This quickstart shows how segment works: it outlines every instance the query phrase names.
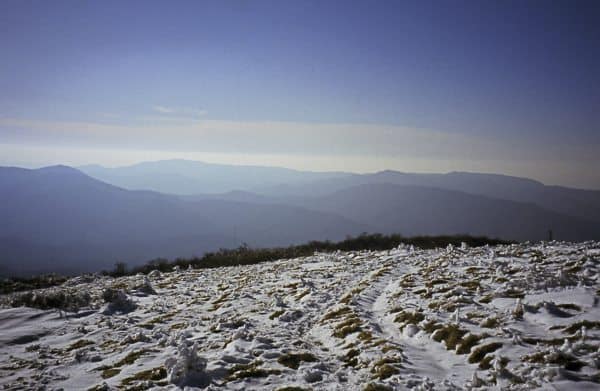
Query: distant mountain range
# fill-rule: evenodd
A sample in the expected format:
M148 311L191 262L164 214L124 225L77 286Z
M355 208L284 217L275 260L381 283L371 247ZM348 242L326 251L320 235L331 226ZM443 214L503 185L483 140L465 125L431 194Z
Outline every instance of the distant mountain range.
M98 166L84 166L78 168L90 176L113 185L132 190L151 190L165 193L183 195L200 195L205 198L225 198L255 202L262 197L281 198L287 202L287 198L322 196L347 188L360 185L389 183L398 185L430 187L519 202L532 203L552 211L593 221L600 221L600 191L575 189L558 186L548 186L530 179L493 174L454 172L443 174L424 174L406 173L388 170L370 174L358 174L343 172L308 172L269 167L222 165L182 160L166 160L168 161L147 162L125 167L109 168Z
M259 205L223 200L184 200L177 196L147 191L129 191L96 180L75 169L62 166L56 166L35 170L16 168L0 168L0 222L0 264L6 269L19 273L43 271L68 271L97 270L112 266L117 260L138 263L157 257L191 256L220 248L237 246L244 241L256 246L275 246L301 242L316 238L339 240L347 235L369 230L368 226L325 212L310 211L297 206L279 205Z
M197 161L177 160L164 160L166 161L145 162L125 167L107 168L97 165L90 165L78 167L78 169L90 176L105 182L127 189L141 189L173 194L190 195L202 193L221 193L238 190L251 191L265 187L277 186L282 184L293 185L299 185L322 179L327 179L349 175L345 173L326 173L299 171L290 169L274 167L246 166L211 164Z
M279 168L219 165L178 160L146 163L120 168L54 166L35 170L8 167L0 168L0 271L5 274L22 274L47 271L64 272L92 271L111 267L117 260L135 264L159 257L186 257L225 247L233 247L245 242L253 246L278 246L313 240L337 240L363 232L400 233L405 235L470 234L520 240L546 239L550 228L556 239L575 241L600 238L600 192L544 185L533 180L498 175L463 173L435 174L410 174L390 171L368 174L304 172Z

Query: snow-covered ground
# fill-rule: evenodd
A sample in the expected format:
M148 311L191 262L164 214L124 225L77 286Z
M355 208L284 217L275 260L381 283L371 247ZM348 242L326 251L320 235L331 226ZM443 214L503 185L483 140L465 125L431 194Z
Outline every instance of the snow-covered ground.
M599 301L600 243L573 244L555 242L492 247L425 250L402 247L391 251L335 253L247 266L197 270L184 270L166 274L117 278L77 278L54 290L88 292L94 300L90 308L67 314L26 308L8 308L8 295L0 312L0 386L7 388L85 390L196 387L208 389L328 390L447 389L600 389L600 314Z

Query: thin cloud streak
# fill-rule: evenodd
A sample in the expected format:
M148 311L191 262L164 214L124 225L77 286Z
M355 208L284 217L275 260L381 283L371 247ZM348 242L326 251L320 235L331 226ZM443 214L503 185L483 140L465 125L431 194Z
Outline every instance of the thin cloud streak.
M156 105L152 108L154 112L161 114L174 115L180 115L194 117L201 117L207 114L207 110L189 108L175 107L169 107L160 105Z
M173 109L167 107L161 106L155 106L154 105L153 110L159 113L168 114L173 113Z
M130 125L95 122L62 122L0 117L0 142L9 145L120 151L161 151L152 155L158 158L216 156L227 156L235 162L241 159L246 163L263 161L268 165L281 165L304 169L331 170L342 169L361 172L390 168L408 171L441 172L456 170L490 172L527 176L552 183L591 188L600 188L600 174L586 173L590 168L600 165L597 145L561 145L538 142L514 142L510 140L398 126L365 124L336 124L263 121L248 122L217 120L186 120L180 117L166 116L140 118ZM110 163L110 159L103 158L101 163Z
M113 124L97 122L63 122L8 118L0 118L0 142L45 145L61 145L137 149L189 151L213 153L286 154L313 155L336 155L408 156L416 158L439 159L497 160L502 159L533 160L544 159L597 161L597 145L546 145L542 142L523 142L517 143L497 138L467 135L433 130L388 125L311 123L264 121L245 122L218 120L184 120L177 117L169 123L168 117L160 117L164 122L148 116L133 125Z

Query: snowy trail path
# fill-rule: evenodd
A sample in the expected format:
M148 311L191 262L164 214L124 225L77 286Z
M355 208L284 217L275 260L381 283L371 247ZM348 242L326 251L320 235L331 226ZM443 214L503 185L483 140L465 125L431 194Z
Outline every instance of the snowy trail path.
M457 372L449 365L455 360L453 355L440 346L431 346L431 342L426 339L417 339L404 336L400 330L397 323L393 322L394 316L390 312L396 300L393 295L400 290L397 283L399 278L415 271L401 262L405 258L398 258L391 266L388 271L374 279L368 288L363 291L355 301L357 305L357 311L366 319L374 334L392 344L396 345L400 348L403 361L400 366L399 372L411 380L410 385L426 387L435 384L446 384L448 388L452 388L453 374Z

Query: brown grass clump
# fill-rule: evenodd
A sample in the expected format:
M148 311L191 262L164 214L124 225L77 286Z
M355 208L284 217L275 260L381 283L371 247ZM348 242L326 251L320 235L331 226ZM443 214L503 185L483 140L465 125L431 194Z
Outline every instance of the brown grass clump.
M384 357L373 364L371 371L374 375L374 379L375 378L382 380L386 379L400 372L397 366L401 364L401 359L398 357Z
M389 386L383 384L375 383L368 383L363 390L364 391L393 391L393 388Z
M267 377L270 375L277 375L281 373L281 371L274 369L269 369L261 368L262 361L258 360L248 364L237 364L231 368L227 377L227 380L235 380L249 378L258 378Z
M340 308L339 309L330 311L323 316L322 321L323 322L327 321L328 320L339 318L348 315L352 313L352 311L349 307L345 306L344 306Z
M480 327L486 328L495 329L500 323L499 319L495 317L487 317L489 318L485 318L480 324Z
M346 366L356 367L358 364L358 356L360 355L360 351L357 349L349 349L343 359L344 362Z
M78 349L87 346L92 345L95 343L93 341L82 339L79 340L73 343L66 348L66 351L70 351Z
M356 332L361 331L361 322L359 318L355 315L354 315L341 322L336 325L333 331L333 336L340 338L344 338L348 335Z
M122 385L127 386L134 382L139 381L158 381L163 379L167 377L167 371L163 366L154 368L137 373L130 377L126 378L121 381Z
M501 348L503 344L498 342L493 342L488 344L479 346L473 350L471 354L469 355L468 362L472 364L476 363L481 362L488 353L491 353Z
M284 310L278 310L274 312L269 316L270 321L278 318L286 311Z
M282 365L294 369L298 369L301 362L315 362L319 360L312 354L310 353L291 353L280 356L277 360L277 362Z
M101 376L104 379L110 378L115 376L120 373L121 369L119 368L107 368L102 371Z
M441 327L433 332L432 337L435 341L439 342L444 341L448 350L454 350L458 344L462 342L462 337L468 332L462 329L458 326L453 324L449 324Z
M426 318L423 313L415 311L409 311L405 310L397 314L393 322L400 323L404 326L408 324L417 324Z
M472 348L476 345L483 339L489 336L485 334L483 335L469 334L464 337L458 345L456 349L456 354L466 354L470 353Z
M572 334L581 330L582 326L585 326L588 330L596 328L600 329L600 321L594 321L585 320L578 322L574 323L569 326L564 328L564 332L567 333Z

